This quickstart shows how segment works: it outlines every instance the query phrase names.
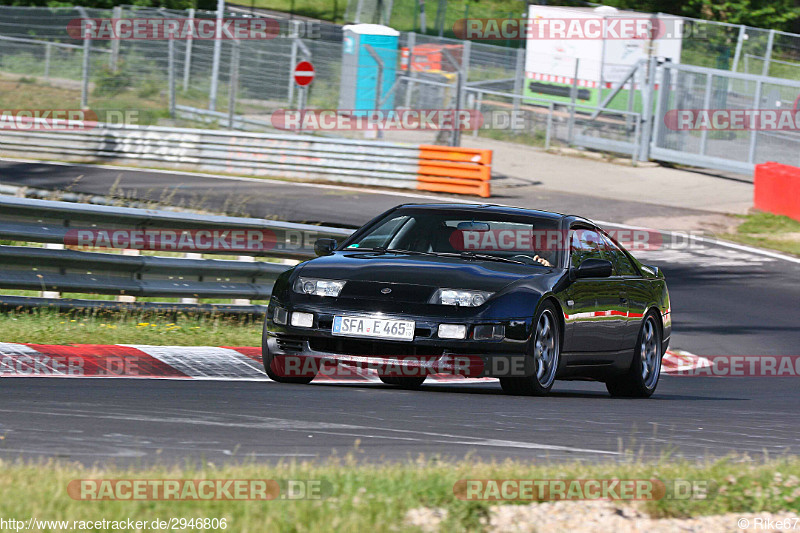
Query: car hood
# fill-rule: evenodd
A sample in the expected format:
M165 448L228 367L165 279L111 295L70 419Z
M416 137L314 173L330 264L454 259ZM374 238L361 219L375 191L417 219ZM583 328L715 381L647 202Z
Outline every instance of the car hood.
M508 263L427 256L392 254L379 255L368 253L337 252L332 255L317 258L301 265L298 275L306 277L343 280L364 283L403 284L443 288L468 289L495 292L518 280L547 273L551 270L529 265L520 265Z

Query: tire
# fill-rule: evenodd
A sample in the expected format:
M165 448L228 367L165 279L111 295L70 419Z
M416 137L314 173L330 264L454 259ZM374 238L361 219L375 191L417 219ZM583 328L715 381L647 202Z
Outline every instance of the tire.
M380 380L385 384L397 386L407 389L417 389L422 385L426 378L425 376L417 377L401 377L379 376Z
M262 342L262 359L265 371L268 377L275 382L289 384L308 384L316 377L316 373L309 376L297 376L291 377L281 375L279 371L280 366L282 366L280 361L276 359L274 355L270 354L267 345L267 337L264 335Z
M654 393L659 380L662 354L662 347L661 332L655 313L651 312L644 317L634 350L633 361L628 372L622 376L608 380L606 386L609 393L615 397L648 398Z
M534 319L535 328L530 353L534 363L534 374L526 377L516 377L500 378L500 383L504 392L515 395L524 395L543 396L549 393L554 383L560 360L561 339L560 334L560 323L556 318L557 314L555 306L551 302L547 302L541 306Z

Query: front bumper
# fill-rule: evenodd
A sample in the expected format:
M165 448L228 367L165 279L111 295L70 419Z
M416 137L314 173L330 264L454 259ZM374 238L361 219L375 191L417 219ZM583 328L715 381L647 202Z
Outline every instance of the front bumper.
M271 356L297 357L305 365L308 359L313 359L318 368L328 362L376 370L381 375L393 375L397 368L405 375L421 375L441 373L477 377L501 377L530 375L534 372L530 358L526 355L531 326L531 318L512 318L500 320L487 320L479 317L454 317L444 313L440 315L399 313L384 314L368 313L351 309L336 309L304 306L288 309L289 316L294 311L314 314L313 325L308 328L277 324L274 320L274 310L271 305L265 327L264 349ZM415 321L414 341L403 341L332 335L333 318L337 315L373 316ZM501 340L475 340L471 338L477 325L503 325L506 336ZM455 324L467 325L467 339L459 340L437 338L439 324Z

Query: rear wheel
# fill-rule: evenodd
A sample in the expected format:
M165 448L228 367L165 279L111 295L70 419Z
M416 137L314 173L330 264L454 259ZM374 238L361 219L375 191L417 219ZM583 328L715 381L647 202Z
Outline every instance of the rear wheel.
M607 391L614 397L632 397L647 398L653 394L659 381L662 354L661 332L657 323L655 314L651 312L646 317L642 324L635 349L634 355L630 370L625 375L606 381Z
M542 306L535 319L535 329L532 347L534 374L526 377L518 377L500 378L500 383L503 391L510 394L542 396L548 394L553 386L560 359L560 324L556 318L555 306L548 301Z
M419 377L406 377L384 376L379 376L380 380L385 384L397 386L408 389L414 389L418 388L422 385L426 378L425 376Z

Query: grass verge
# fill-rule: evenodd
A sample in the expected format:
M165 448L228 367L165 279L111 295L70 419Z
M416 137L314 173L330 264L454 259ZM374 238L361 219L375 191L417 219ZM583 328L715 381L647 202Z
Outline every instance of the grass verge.
M442 531L482 531L487 516L498 502L460 500L454 496L453 486L460 479L643 479L707 481L712 488L706 497L671 498L643 503L644 510L654 517L684 517L727 513L800 511L800 460L796 457L756 461L743 457L733 457L700 464L666 458L647 464L634 460L596 464L573 463L540 465L516 461L493 463L468 460L451 462L423 459L392 463L370 464L358 462L358 448L346 458L319 463L282 462L274 465L245 463L227 466L204 465L180 467L117 468L90 468L72 464L0 462L0 509L5 518L26 519L32 515L42 520L132 520L225 518L229 531L360 531L387 532L414 530L406 521L408 511L423 507L443 510L445 518L438 529ZM288 480L320 482L322 498L298 500L281 499L270 501L82 501L72 499L67 492L68 482L79 479L253 479L278 481L282 488ZM12 434L0 446L11 446Z
M738 227L736 233L720 235L721 238L759 247L768 248L795 255L800 257L800 222L785 216L762 212L740 216L744 221Z
M50 310L0 312L0 342L44 344L136 344L190 346L261 346L262 319L258 317L243 317L177 313L163 314L140 312L77 311L60 313Z

